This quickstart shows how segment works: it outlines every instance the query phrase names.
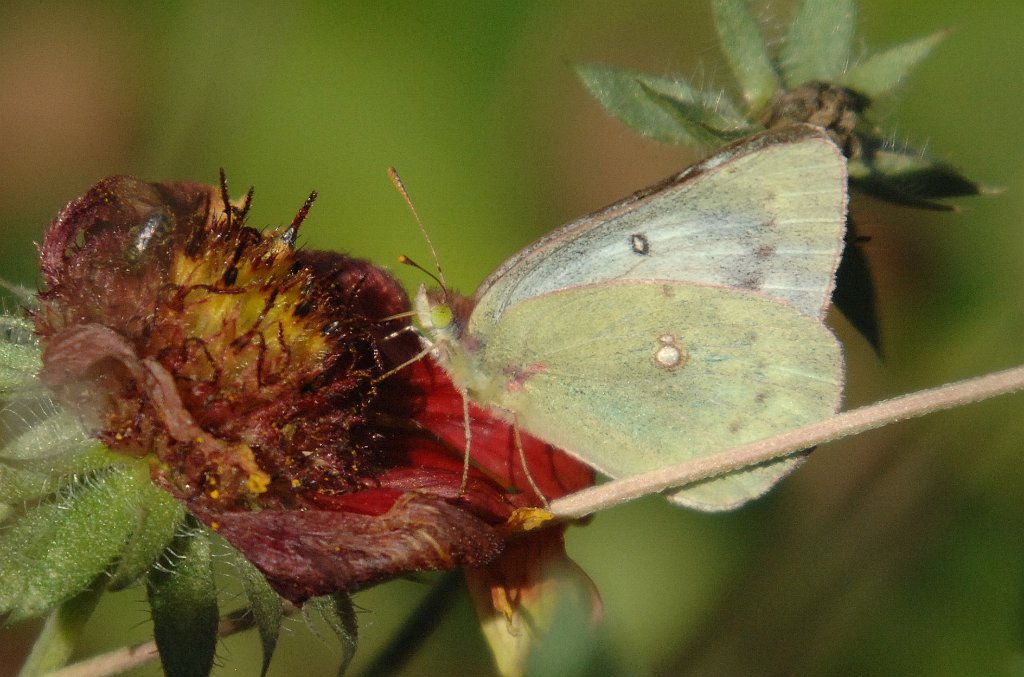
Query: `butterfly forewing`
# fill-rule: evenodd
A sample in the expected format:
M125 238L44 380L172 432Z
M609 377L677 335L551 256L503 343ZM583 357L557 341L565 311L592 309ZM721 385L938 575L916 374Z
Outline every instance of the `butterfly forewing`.
M544 293L607 280L663 279L759 291L787 302L806 315L821 319L829 302L843 241L846 198L846 170L838 149L820 129L804 125L766 133L729 148L656 187L555 231L510 259L480 287L472 320L493 323L514 304Z

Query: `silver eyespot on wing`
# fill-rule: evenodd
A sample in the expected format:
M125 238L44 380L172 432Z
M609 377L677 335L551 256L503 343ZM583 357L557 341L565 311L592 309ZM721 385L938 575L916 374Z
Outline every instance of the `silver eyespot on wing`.
M646 256L650 254L650 244L645 234L639 233L635 233L630 236L631 249L636 255Z
M657 345L653 353L652 357L654 365L660 369L671 371L683 366L687 359L687 354L684 347L680 345L675 335L668 333L660 335L657 339Z

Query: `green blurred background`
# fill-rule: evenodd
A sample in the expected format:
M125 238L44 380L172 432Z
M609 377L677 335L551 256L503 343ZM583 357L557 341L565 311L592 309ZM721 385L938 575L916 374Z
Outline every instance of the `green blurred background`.
M224 166L235 194L256 185L252 225L287 223L313 187L321 195L302 233L307 246L348 251L391 266L400 253L429 263L426 246L384 171L389 164L401 170L453 286L470 291L506 257L556 225L594 209L694 161L693 153L642 140L603 113L573 75L573 63L597 61L710 83L728 81L705 1L463 2L420 1L390 8L373 1L326 3L2 3L0 19L0 275L31 285L38 280L34 244L56 211L104 175L127 172L151 180L187 179L213 183ZM606 619L594 644L599 658L579 663L582 674L1024 675L1024 398L1011 397L892 427L819 449L805 466L765 500L732 514L708 515L676 510L653 498L606 512L568 534L568 548L602 590ZM1024 157L1020 150L1024 3L921 0L861 0L860 37L871 47L884 47L946 27L957 29L911 80L898 104L880 111L883 129L956 164L969 176L1004 193L961 201L959 213L924 213L856 199L854 208L878 286L885 355L880 361L838 315L831 322L847 346L850 406L1012 365L1024 359L1019 292L1024 281ZM467 601L462 598L402 674L488 674L493 670ZM399 581L358 594L362 637L356 666L365 664L427 589L423 582ZM143 590L108 596L90 627L86 655L149 637ZM289 622L271 674L333 675L336 647L300 618ZM217 674L257 674L256 638L244 635L222 643ZM36 625L0 630L0 675L12 674ZM791 3L771 2L771 26L783 27ZM560 647L587 643L566 626ZM396 271L409 286L423 278L409 269ZM158 674L153 666L131 674Z

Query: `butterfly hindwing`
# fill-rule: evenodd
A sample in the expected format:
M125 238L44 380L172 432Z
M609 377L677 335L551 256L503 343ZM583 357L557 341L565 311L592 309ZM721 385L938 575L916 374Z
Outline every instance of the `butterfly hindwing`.
M667 281L619 282L565 289L524 300L509 308L498 324L489 327L479 354L479 368L491 376L490 399L527 431L559 447L612 477L624 477L691 459L827 417L837 408L842 378L842 358L835 338L820 322L760 293ZM694 486L672 496L678 503L707 510L728 509L760 495L797 463L790 459Z

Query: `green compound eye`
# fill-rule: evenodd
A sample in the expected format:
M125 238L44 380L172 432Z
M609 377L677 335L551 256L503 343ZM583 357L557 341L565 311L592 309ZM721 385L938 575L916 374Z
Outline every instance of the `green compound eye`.
M441 304L433 306L430 310L430 321L434 328L439 329L446 329L453 323L454 317L452 309L446 305Z

